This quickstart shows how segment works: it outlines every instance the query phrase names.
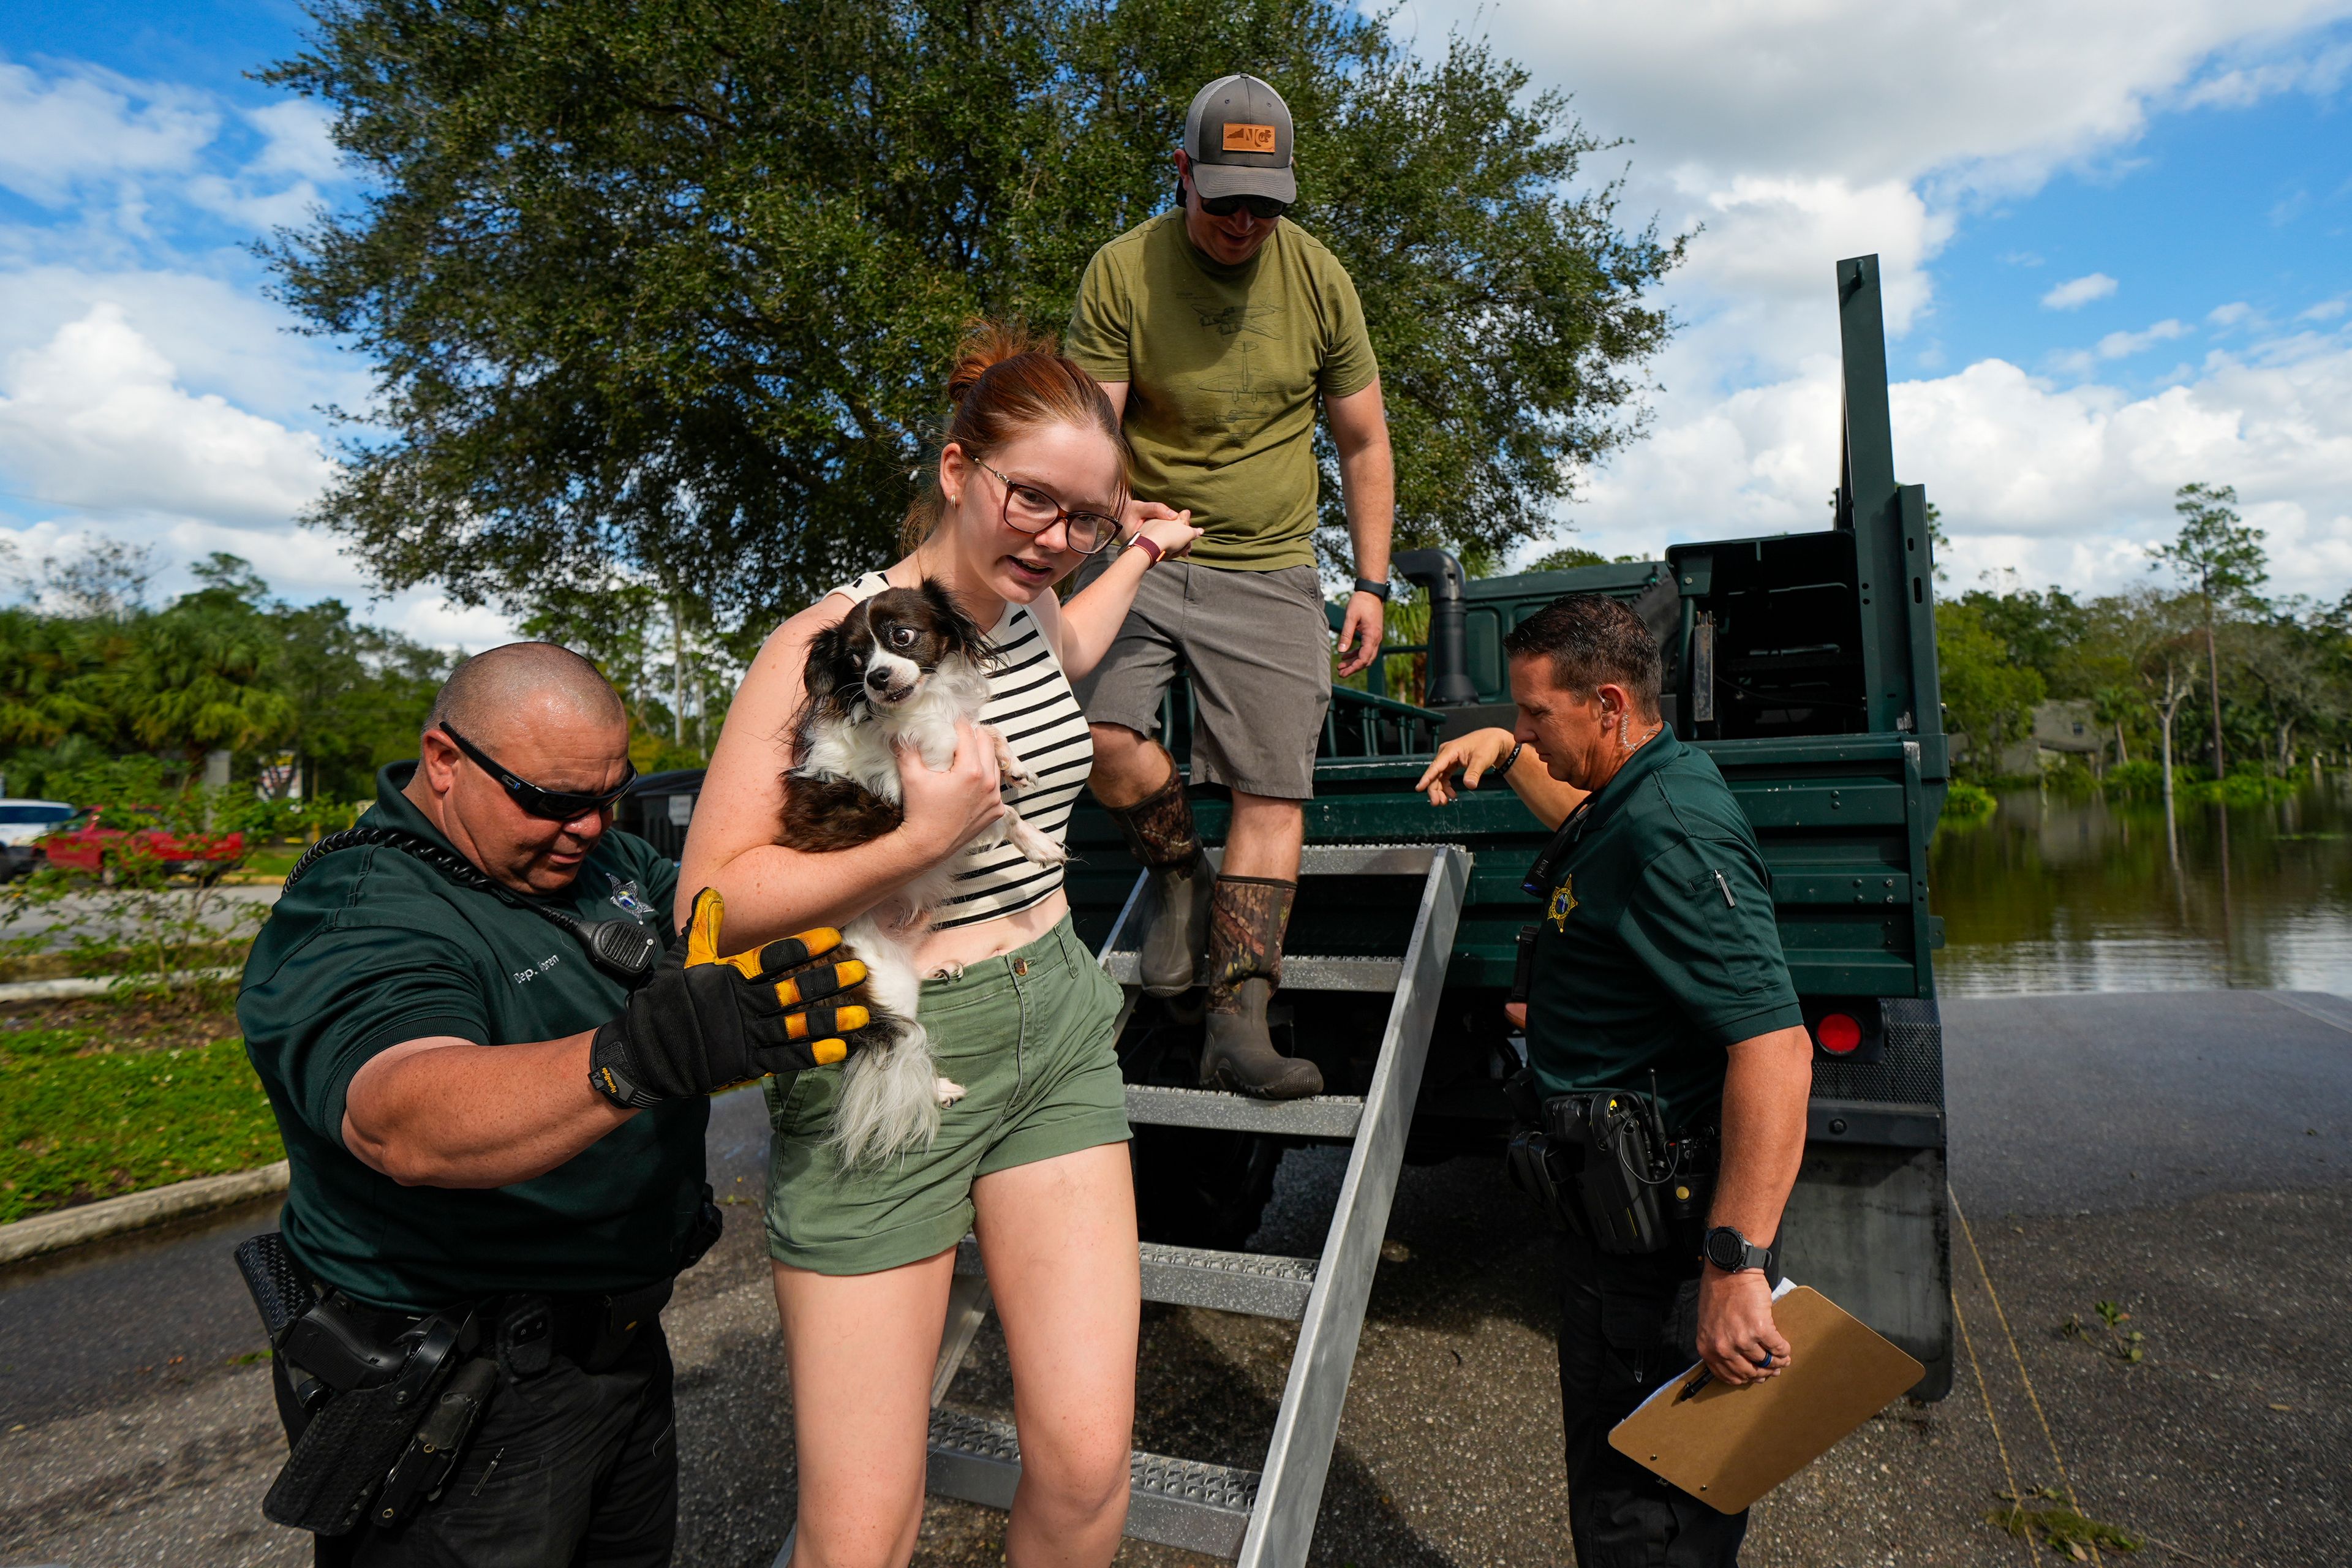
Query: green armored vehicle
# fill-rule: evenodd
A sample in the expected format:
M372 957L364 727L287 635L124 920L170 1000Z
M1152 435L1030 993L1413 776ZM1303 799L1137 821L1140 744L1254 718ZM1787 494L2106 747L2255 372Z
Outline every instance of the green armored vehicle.
M1412 787L1444 736L1512 721L1501 642L1510 627L1563 593L1590 590L1622 598L1651 625L1665 652L1664 713L1679 735L1710 752L1752 821L1771 872L1781 939L1816 1046L1809 1147L1786 1223L1785 1267L1903 1346L1927 1368L1915 1396L1939 1399L1952 1381L1941 1038L1930 964L1940 930L1928 907L1927 852L1949 776L1936 668L1929 537L1922 489L1895 481L1875 257L1836 267L1844 368L1843 443L1833 528L1817 532L1670 546L1658 560L1468 582L1450 555L1408 552L1397 567L1429 593L1429 642L1388 652L1423 656L1422 703L1372 689L1337 691L1320 745L1299 896L1286 943L1276 1043L1319 1064L1327 1093L1277 1105L1198 1089L1199 995L1163 1003L1135 986L1138 934L1150 920L1150 890L1108 818L1088 801L1071 818L1068 889L1078 931L1130 995L1118 1047L1128 1079L1148 1300L1290 1319L1300 1325L1288 1381L1262 1471L1137 1453L1128 1533L1257 1565L1305 1563L1394 1184L1404 1163L1499 1155L1511 1126L1501 1085L1525 1060L1505 1011L1519 928L1538 917L1522 879L1549 836L1504 786L1434 808ZM1285 1152L1316 1142L1349 1144L1350 1160L1323 1253L1313 1259L1248 1252ZM940 1408L931 1431L932 1490L1007 1507L1020 1469L1011 1425ZM935 1394L943 1394L988 1307L976 1247L963 1248ZM631 822L675 851L698 777L648 779ZM1162 738L1182 761L1192 723L1181 681L1164 707ZM1212 847L1222 839L1227 805L1203 790L1195 817ZM1503 1181L1498 1161L1495 1202L1525 1204Z

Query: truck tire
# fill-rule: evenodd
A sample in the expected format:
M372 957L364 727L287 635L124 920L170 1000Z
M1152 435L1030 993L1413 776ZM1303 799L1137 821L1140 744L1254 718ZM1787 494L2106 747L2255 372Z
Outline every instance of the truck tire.
M1240 1250L1256 1230L1272 1195L1276 1173L1285 1149L1283 1141L1267 1135L1190 1128L1140 1125L1134 1127L1131 1145L1140 1237L1143 1241L1227 1250Z

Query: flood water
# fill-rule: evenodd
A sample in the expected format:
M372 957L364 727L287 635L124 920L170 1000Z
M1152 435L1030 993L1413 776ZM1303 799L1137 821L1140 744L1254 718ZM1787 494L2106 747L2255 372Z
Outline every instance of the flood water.
M1995 813L1972 826L1945 823L1932 850L1931 906L1946 921L1946 946L1936 961L1937 991L1946 997L2028 993L2264 988L2352 993L2352 793L2333 777L2274 805L2231 807L2180 805L2177 861L2168 847L2162 807L2025 790L2002 795Z

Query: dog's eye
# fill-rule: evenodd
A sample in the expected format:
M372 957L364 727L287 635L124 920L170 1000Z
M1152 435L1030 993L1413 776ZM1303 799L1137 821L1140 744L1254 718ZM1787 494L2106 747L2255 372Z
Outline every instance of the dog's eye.
M903 626L891 628L889 635L889 639L892 646L901 649L912 647L917 638L917 633L914 628Z

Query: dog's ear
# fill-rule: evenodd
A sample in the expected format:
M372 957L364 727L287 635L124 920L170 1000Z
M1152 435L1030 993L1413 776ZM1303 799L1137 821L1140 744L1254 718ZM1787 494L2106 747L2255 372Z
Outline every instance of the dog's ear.
M825 710L838 710L840 701L835 689L845 679L855 646L868 636L866 605L859 603L840 621L813 636L803 664L804 715Z
M994 653L982 629L962 608L947 586L934 579L925 578L921 590L927 602L938 618L950 652L977 662L984 661Z

